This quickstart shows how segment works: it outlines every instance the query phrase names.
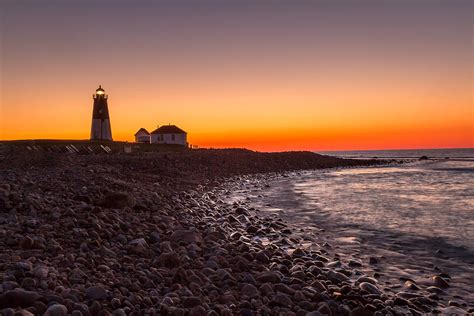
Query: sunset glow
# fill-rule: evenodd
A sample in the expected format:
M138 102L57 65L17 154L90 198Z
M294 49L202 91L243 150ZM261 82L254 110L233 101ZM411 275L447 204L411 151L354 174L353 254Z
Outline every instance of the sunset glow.
M152 131L157 125L174 124L187 131L189 143L204 147L244 147L261 151L474 147L474 133L472 23L471 1L434 1L390 2L366 1L355 4L323 1L297 5L220 4L209 1L206 5L196 6L191 3L152 5L148 3L132 5L131 1L108 2L63 4L52 1L51 5L1 4L1 58L0 139L85 139L89 137L93 103L92 95L100 83L107 93L114 140L132 141L134 133L142 127Z

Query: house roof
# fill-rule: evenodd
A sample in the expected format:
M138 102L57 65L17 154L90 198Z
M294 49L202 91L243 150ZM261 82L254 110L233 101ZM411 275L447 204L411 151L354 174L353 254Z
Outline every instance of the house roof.
M186 132L174 125L164 125L151 132L151 134L186 134Z
M136 136L141 133L144 133L148 135L151 134L144 128L140 128L135 134L134 136Z

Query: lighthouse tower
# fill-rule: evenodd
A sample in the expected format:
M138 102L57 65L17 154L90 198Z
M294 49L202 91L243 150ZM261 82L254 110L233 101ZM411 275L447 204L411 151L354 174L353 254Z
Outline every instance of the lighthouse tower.
M104 89L100 85L96 92L93 96L94 101L93 108L93 113L91 131L91 140L106 140L111 141L112 139L111 126L110 121L107 101L108 97L105 93Z

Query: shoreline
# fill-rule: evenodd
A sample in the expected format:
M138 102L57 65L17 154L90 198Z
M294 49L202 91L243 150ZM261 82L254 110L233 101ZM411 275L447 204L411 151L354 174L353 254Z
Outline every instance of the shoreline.
M171 315L260 315L282 314L287 315L372 315L397 314L409 311L415 314L436 311L436 302L428 298L390 298L379 289L373 278L365 277L354 283L351 271L341 272L331 265L323 249L310 251L300 247L290 252L276 245L262 242L262 237L277 236L285 243L293 242L295 229L280 219L270 218L255 210L245 208L228 200L234 185L251 186L253 179L265 179L269 173L257 174L248 171L276 169L274 175L307 166L325 168L339 164L354 166L362 163L305 153L288 153L277 155L263 155L256 153L213 150L188 156L167 154L154 157L114 156L82 156L62 155L16 156L17 160L1 159L0 202L4 211L0 223L0 274L2 282L0 289L0 310L6 315L13 315L15 310L24 310L23 315L34 314L59 315L137 315L141 313ZM459 308L451 305L446 311L456 312Z
M316 215L312 206L304 205L306 198L293 191L294 180L304 176L311 178L316 173L337 172L337 170L320 170L296 172L289 177L279 177L270 179L264 186L258 184L251 188L234 191L233 200L239 202L244 207L258 209L264 216L281 218L293 229L306 248L325 251L332 260L328 264L336 268L348 268L356 262L357 269L375 279L382 292L392 297L431 297L436 300L441 308L452 306L462 307L465 311L474 312L474 303L472 287L474 269L472 259L472 252L464 246L450 243L440 237L435 242L421 236L410 238L401 233L372 229L366 231L354 224L348 225L324 220L324 215ZM449 287L432 288L438 286L433 279L440 275L448 276ZM397 167L397 165L366 166L364 168ZM298 245L287 245L283 248L293 249ZM407 280L416 286L408 287ZM273 238L269 243L276 242L282 244Z

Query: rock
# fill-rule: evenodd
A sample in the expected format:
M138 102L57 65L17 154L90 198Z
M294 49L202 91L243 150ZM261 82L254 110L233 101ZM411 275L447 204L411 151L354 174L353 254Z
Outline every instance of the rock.
M260 286L260 292L264 295L269 296L267 295L273 294L273 290L272 286L268 283L265 283Z
M259 291L258 290L254 285L250 284L246 284L242 287L241 292L241 293L244 297L245 296L252 298L256 297L259 295Z
M268 256L267 255L264 251L261 251L256 254L255 259L263 263L268 263L270 261Z
M34 316L34 314L27 310L23 309L22 309L15 312L15 316Z
M189 316L206 316L206 311L204 307L202 306L196 306L192 308L191 309L189 312Z
M202 243L203 239L200 233L195 231L189 230L175 230L177 231L173 232L170 238L175 241L177 242L192 243Z
M151 243L157 243L161 241L161 234L157 231L155 231L151 233L149 238L150 238Z
M112 192L105 195L99 205L106 208L116 208L121 209L127 207L134 207L135 205L135 199L129 194L125 192Z
M1 315L4 316L14 316L15 314L15 310L11 308L7 308L0 310Z
M346 282L350 280L348 277L343 274L342 273L330 270L331 271L328 271L326 275L328 278L329 279L335 283L340 283L346 281Z
M430 293L434 293L440 295L446 295L447 293L447 292L440 288L435 286L431 286L425 289Z
M22 288L30 290L35 288L36 286L36 280L28 277L27 277L23 279L21 285Z
M248 216L250 215L247 209L246 209L242 207L238 207L235 209L235 213L238 215L244 215Z
M20 289L15 289L6 292L0 295L0 308L17 307L28 307L33 305L35 301L41 297L38 293L31 291L27 291Z
M319 292L323 292L328 290L327 289L325 285L321 282L317 280L316 280L312 282L311 285L313 287Z
M144 247L148 247L148 245L145 239L143 238L137 238L139 239L135 239L129 242L130 245L135 246Z
M415 291L420 289L414 282L407 280L404 284L404 288L411 290L415 290Z
M97 300L103 300L107 298L107 292L105 288L101 286L92 286L88 288L87 288L85 292L85 294L88 299Z
M350 311L350 316L370 316L374 315L373 311L363 306L359 306Z
M323 313L321 314L332 316L332 311L328 304L325 302L320 302L319 305L318 312Z
M189 297L185 297L182 302L184 307L187 308L193 308L193 307L201 305L202 303L200 298L195 296L191 296Z
M172 268L180 265L180 258L178 254L174 252L170 252L168 253L163 253L159 256L158 261L161 262L159 263L165 267Z
M293 295L295 294L295 290L291 288L285 284L281 283L278 283L274 285L273 288L275 292L281 292L292 296Z
M257 278L258 281L264 283L268 282L273 283L280 283L282 278L280 273L275 271L267 271L258 275Z
M406 306L410 304L409 303L406 299L396 296L398 297L395 297L394 301L394 305L402 306Z
M383 293L373 284L367 282L363 282L359 285L360 289L361 289L371 294L375 294L379 295Z
M35 277L41 280L44 279L46 279L49 273L49 268L45 266L38 266L33 269L33 273Z
M34 240L28 236L24 236L20 241L20 247L24 249L32 249L34 246Z
M379 263L379 259L375 257L370 257L369 260L369 264L371 265L375 265Z
M48 308L44 314L44 316L66 316L68 312L67 308L63 305L59 304L54 304L49 307Z
M125 316L127 315L125 311L126 310L119 308L121 309L117 309L113 311L112 315L117 316Z
M358 260L353 259L349 261L348 265L351 267L361 267L362 265L362 263Z
M373 278L366 276L362 276L357 279L357 282L361 283L363 282L367 282L375 285L379 282L374 278Z
M247 272L242 280L245 283L249 283L253 285L256 285L257 282L256 281L252 274L248 273Z
M252 234L252 235L258 232L259 230L259 228L253 225L249 225L251 226L247 227L246 231L248 232L246 233Z
M442 310L442 314L445 315L466 315L467 313L465 310L459 307L454 306L451 306L447 307Z
M121 209L127 207L133 207L135 204L135 199L129 194L125 192L113 192L105 195L99 205L106 208L112 208Z
M447 288L449 287L449 283L446 280L439 276L435 276L431 279L433 280L433 285L439 288Z
M286 307L290 307L293 303L291 299L287 294L282 293L278 293L276 294L275 294L272 300L272 304L274 305Z

